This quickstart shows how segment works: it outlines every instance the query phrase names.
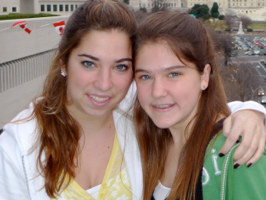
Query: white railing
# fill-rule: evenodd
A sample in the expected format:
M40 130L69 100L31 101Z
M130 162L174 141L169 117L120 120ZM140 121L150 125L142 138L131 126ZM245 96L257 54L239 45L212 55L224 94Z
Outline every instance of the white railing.
M25 83L41 76L47 73L49 67L50 67L53 56L54 56L55 50L53 50L55 49L40 53L34 55L19 59L0 64L0 93L2 93L10 89Z

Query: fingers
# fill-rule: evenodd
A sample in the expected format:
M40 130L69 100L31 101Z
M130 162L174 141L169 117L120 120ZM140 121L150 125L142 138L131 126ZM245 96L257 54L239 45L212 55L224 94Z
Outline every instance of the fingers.
M230 116L224 120L223 127L223 133L226 138L224 145L222 147L219 152L219 155L224 155L229 152L230 148L231 149L238 139L240 135L240 130L239 132L238 127L241 125L235 124L239 122L236 121L234 125L231 130L232 122L232 117Z
M245 135L244 132L240 143L240 144L237 148L234 153L234 157L233 157L235 161L239 161L241 163L239 163L240 165L249 160L255 153L258 147L259 141L259 136L256 136L256 134L259 134L258 127L254 127L254 129L252 130L246 130L251 132L248 133L252 133L253 132L255 134L250 134L246 133Z
M238 147L235 152L233 157L235 161L234 164L234 166L240 166L245 163L247 163L248 166L250 161L253 157L253 155L257 154L258 151L259 141L256 136L254 139L253 137L251 144L249 140L248 143L246 139L246 141L243 139ZM260 155L258 154L260 157L261 155L260 153ZM253 160L255 161L254 158Z
M225 154L229 152L229 150L234 146L240 135L242 138L240 145L237 148L234 154L235 168L245 163L248 167L257 162L259 158L260 158L264 151L266 137L265 133L264 120L264 115L258 112L249 110L235 112L231 117L229 117L224 121L224 125L223 134L227 137L225 142L219 153L220 156Z
M252 157L251 159L246 162L247 167L249 167L260 159L261 155L262 156L264 152L266 138L266 134L264 134L262 138L259 141L259 145L256 152Z

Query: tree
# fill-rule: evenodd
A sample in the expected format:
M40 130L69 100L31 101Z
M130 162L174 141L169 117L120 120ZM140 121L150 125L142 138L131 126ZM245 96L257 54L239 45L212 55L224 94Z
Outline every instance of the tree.
M242 101L253 100L254 94L256 91L255 89L259 87L260 83L259 84L259 79L255 76L251 70L252 66L248 66L251 64L240 62L227 66L219 67L219 72L222 78L224 88L226 93L227 99L229 101L234 101L238 100Z
M227 24L227 25L230 31L232 25L234 22L234 16L230 15L225 15L224 19L226 24Z
M207 30L210 35L211 36L214 43L216 52L218 52L221 56L222 54L223 60L223 65L226 66L228 65L230 55L232 54L232 50L233 44L232 45L233 39L230 34L221 34L216 32L212 29L211 28L207 28Z
M202 19L206 20L210 18L209 11L209 7L206 5L195 4L191 9L189 12L191 14L195 15L197 19L198 18L204 18Z
M242 21L243 28L247 29L248 28L248 24L249 26L252 22L252 21L249 17L245 16L241 16L240 20Z
M129 5L129 0L123 0L124 3L128 5Z
M168 10L168 2L167 4L166 0L152 0L152 7L151 11L152 13L160 11L164 11Z
M219 7L217 3L215 2L214 2L212 7L211 10L211 16L215 18L218 18L219 14Z

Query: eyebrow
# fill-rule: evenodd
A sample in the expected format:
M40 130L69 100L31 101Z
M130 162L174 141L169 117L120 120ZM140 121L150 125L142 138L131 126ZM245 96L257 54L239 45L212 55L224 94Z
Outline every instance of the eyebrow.
M97 61L101 60L100 59L91 55L87 54L78 54L78 56L83 57L81 56L87 57L93 60ZM117 63L118 63L126 61L132 62L132 58L123 58L118 60L114 61Z
M186 68L185 67L187 66L181 65L175 65L177 66L172 66L162 69L161 72L165 72L170 71L174 69ZM143 69L137 69L136 68L135 73L142 72L151 73L151 71Z

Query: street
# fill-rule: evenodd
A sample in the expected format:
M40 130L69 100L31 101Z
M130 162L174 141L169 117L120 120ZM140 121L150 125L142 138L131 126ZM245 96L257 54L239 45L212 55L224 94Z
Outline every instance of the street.
M266 55L245 55L245 53L246 51L242 49L236 49L238 50L233 50L237 52L237 56L235 57L230 57L230 58L229 62L233 65L243 63L249 66L250 72L253 75L251 76L256 76L259 83L259 87L256 83L253 87L251 83L251 88L253 92L254 93L250 96L250 100L251 99L260 103L261 103L262 96L259 96L258 93L261 87L266 93L266 65L265 65L259 61L266 59ZM243 36L241 37L246 37L252 41L255 36ZM266 104L263 105L266 107Z

